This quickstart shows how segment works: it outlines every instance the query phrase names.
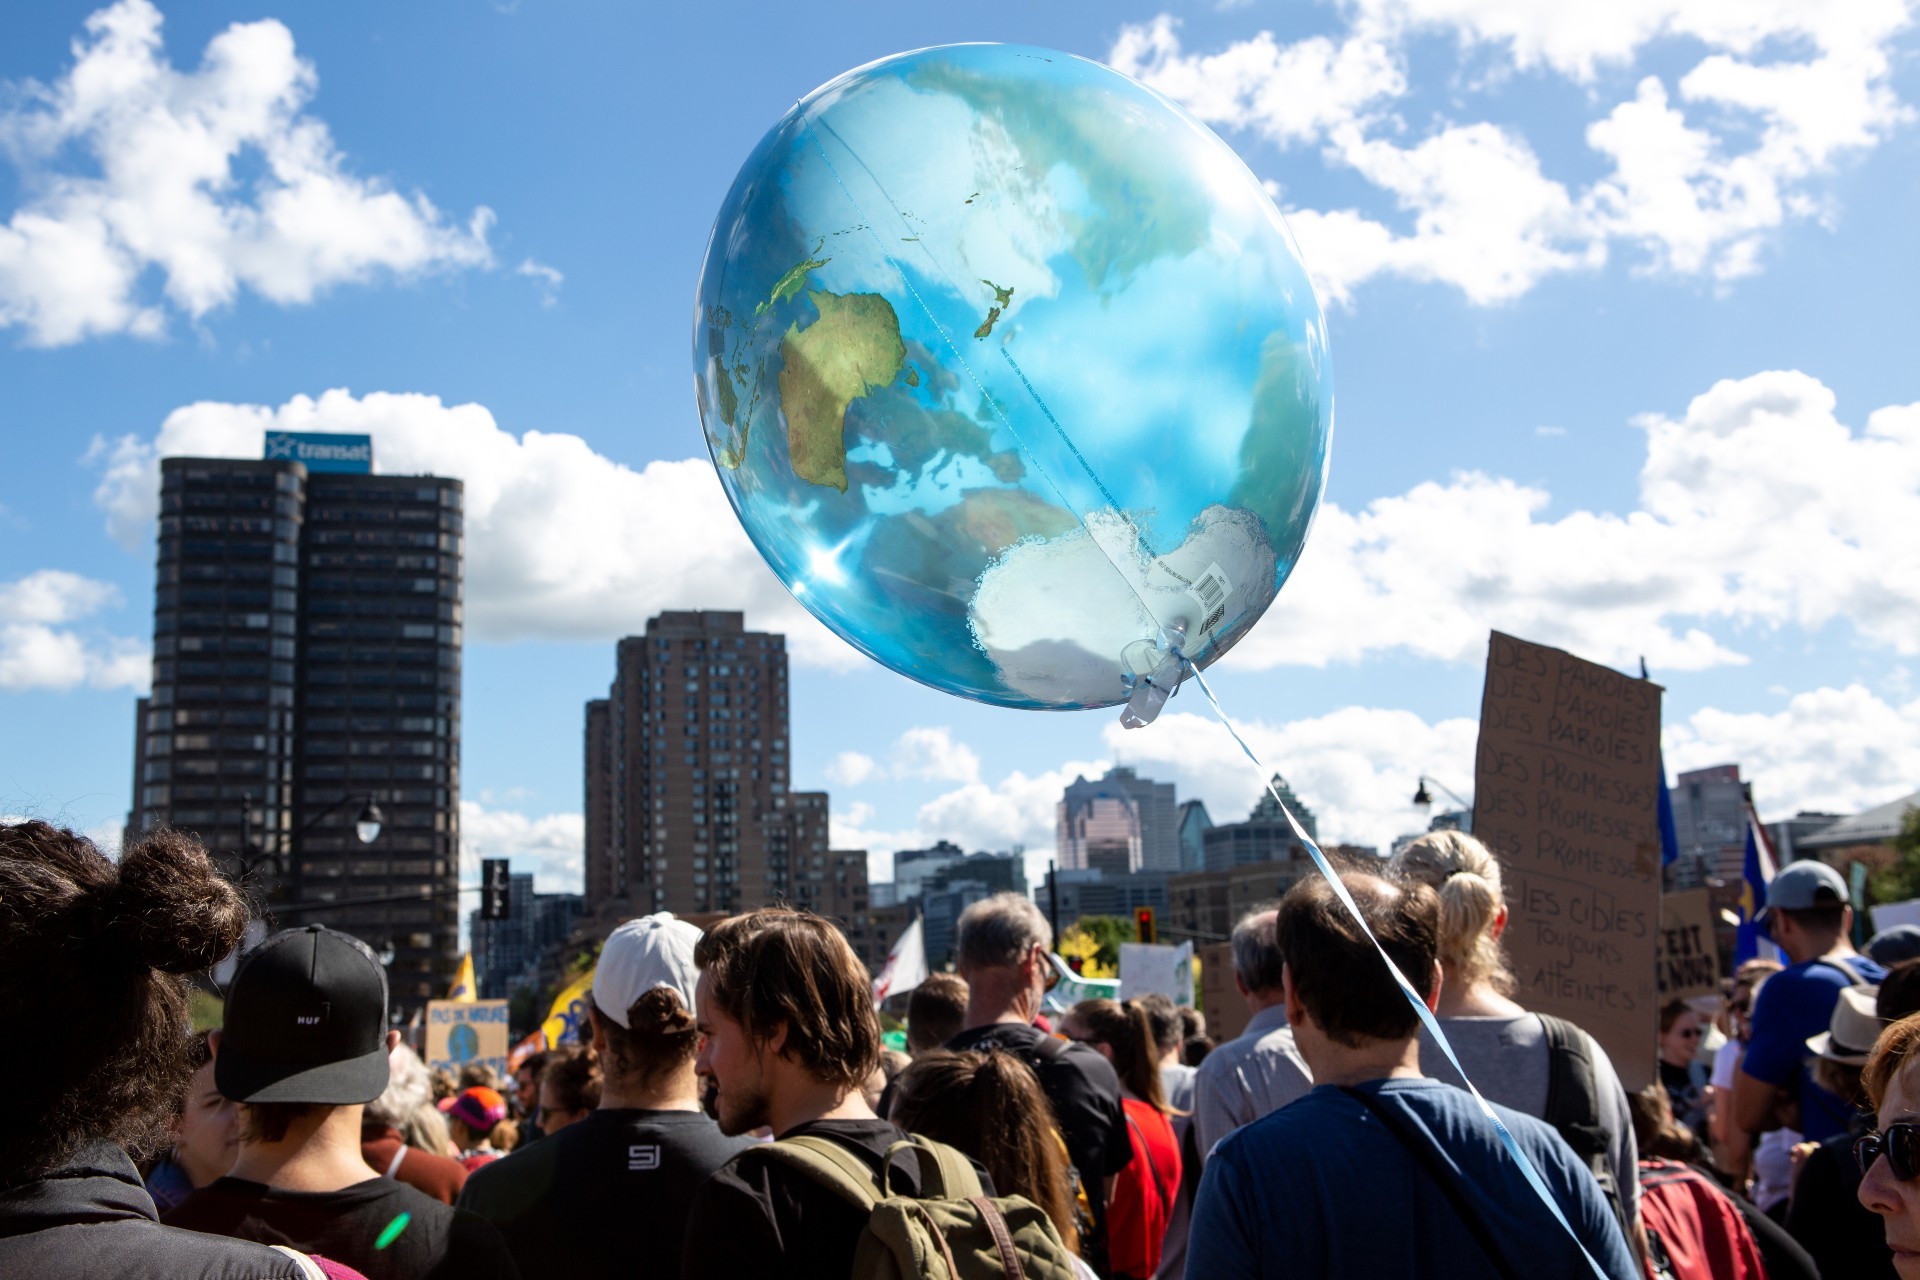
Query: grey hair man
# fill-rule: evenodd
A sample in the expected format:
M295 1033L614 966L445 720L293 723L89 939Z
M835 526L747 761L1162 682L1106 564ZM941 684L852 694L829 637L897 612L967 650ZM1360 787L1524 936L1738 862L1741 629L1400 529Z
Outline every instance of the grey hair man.
M1239 1038L1219 1046L1197 1067L1193 1096L1195 1146L1203 1161L1219 1141L1235 1130L1307 1094L1314 1083L1288 1024L1282 976L1284 960L1276 933L1277 908L1269 907L1248 913L1237 924L1232 935L1235 981L1252 1017Z
M1092 1048L1058 1039L1034 1025L1057 971L1051 963L1052 931L1045 917L1031 901L1016 893L1002 893L970 905L957 923L957 969L968 985L966 1028L946 1045L955 1051L1001 1049L1023 1058L1034 1070L1051 1105L1072 1164L1093 1210L1094 1229L1083 1243L1083 1258L1098 1272L1105 1275L1107 1194L1111 1180L1132 1160L1132 1148L1117 1075L1108 1060Z

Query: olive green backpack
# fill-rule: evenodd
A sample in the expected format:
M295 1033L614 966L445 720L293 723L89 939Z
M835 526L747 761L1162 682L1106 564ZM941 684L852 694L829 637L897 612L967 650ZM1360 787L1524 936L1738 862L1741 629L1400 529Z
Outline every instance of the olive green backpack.
M916 1136L895 1144L886 1152L888 1166L900 1151L912 1149L919 1162L921 1196L894 1195L859 1157L831 1139L803 1135L762 1146L758 1153L779 1160L868 1212L868 1221L857 1246L850 1280L1076 1280L1072 1259L1050 1219L1036 1204L1020 1196L988 1198L971 1163L959 1150Z

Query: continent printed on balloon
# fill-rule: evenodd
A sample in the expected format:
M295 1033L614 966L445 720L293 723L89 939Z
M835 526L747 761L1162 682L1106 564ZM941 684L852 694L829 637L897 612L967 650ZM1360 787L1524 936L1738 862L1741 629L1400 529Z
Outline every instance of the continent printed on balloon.
M777 379L781 406L788 425L789 454L795 474L812 483L845 492L847 488L844 430L847 407L873 389L892 383L905 365L906 353L896 313L888 300L876 294L841 294L809 290L807 296L818 311L818 319L803 328L797 322L789 327L781 343L782 367Z
M1143 640L1158 643L1178 628L1186 633L1182 652L1203 667L1263 611L1275 595L1277 558L1257 515L1215 503L1198 514L1180 545L1161 556L1148 555L1134 521L1113 511L1091 513L1082 526L1058 537L1025 539L999 555L982 573L968 613L973 635L1007 686L1022 693L1098 705L1122 699L1127 668L1122 655Z

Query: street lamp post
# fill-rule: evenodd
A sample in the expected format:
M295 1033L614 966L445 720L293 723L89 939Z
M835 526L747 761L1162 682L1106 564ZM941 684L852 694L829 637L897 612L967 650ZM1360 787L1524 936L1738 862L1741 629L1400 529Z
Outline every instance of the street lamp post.
M354 823L355 837L361 845L372 844L378 837L384 824L384 815L371 792L348 794L308 819L294 833L296 840L316 828L322 822L356 800L362 801L362 807ZM290 869L285 853L279 848L270 851L255 848L252 835L252 819L253 795L249 792L243 796L242 825L242 840L237 881L244 881L263 862L271 862L277 883Z
M1471 802L1466 800L1437 780L1424 775L1419 775L1417 788L1412 801L1413 805L1420 810L1423 817L1428 816L1433 804L1433 797L1428 788L1429 784L1443 792L1466 812L1471 813L1473 807Z

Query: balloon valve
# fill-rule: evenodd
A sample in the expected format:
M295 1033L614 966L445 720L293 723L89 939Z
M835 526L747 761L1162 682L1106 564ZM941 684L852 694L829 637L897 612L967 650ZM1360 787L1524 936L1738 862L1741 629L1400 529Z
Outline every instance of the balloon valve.
M1179 618L1166 628L1167 644L1163 646L1146 642L1139 643L1151 650L1150 654L1130 652L1126 655L1129 669L1122 679L1129 697L1119 719L1124 728L1133 729L1152 723L1166 703L1177 691L1187 672L1188 662L1181 649L1187 630L1186 619ZM1150 657L1151 665L1144 673L1134 664L1142 657Z

